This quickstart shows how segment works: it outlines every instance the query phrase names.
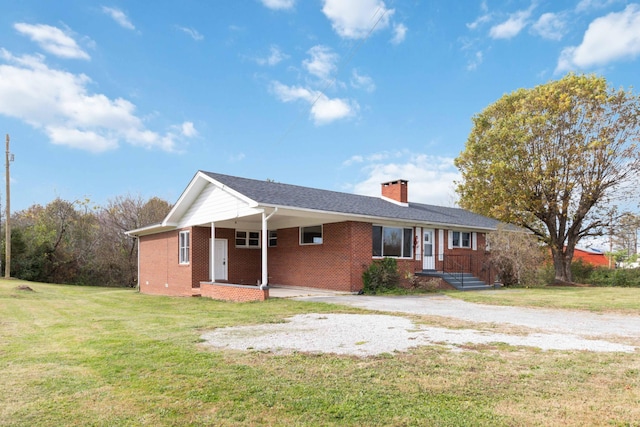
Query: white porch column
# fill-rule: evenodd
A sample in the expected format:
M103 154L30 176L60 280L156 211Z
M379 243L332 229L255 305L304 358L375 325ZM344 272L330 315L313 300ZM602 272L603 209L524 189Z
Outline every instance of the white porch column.
M268 286L268 265L267 267L268 257L267 251L268 243L267 215L263 210L262 217L262 233L261 235L262 239L261 250L262 260L261 273L262 271L261 280L261 285Z
M210 274L210 281L213 282L215 281L215 223L211 221L211 227L210 250L210 257L209 261L210 267L209 266Z
M268 250L268 220L277 212L278 208L276 207L273 212L268 215L263 210L262 217L262 242L261 246L262 262L262 269L261 286L268 286L268 258L267 254Z

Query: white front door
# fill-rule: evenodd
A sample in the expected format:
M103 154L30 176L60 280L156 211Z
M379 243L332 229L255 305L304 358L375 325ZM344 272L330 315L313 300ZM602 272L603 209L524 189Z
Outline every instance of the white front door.
M434 244L434 230L430 229L425 229L423 232L423 270L435 270Z
M227 239L215 239L214 246L214 255L211 261L211 265L213 269L215 277L211 280L228 280L228 273L227 258L228 254Z

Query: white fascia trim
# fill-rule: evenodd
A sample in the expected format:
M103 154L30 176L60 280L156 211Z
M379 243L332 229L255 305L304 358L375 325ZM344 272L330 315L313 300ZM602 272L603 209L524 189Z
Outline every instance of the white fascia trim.
M365 215L360 215L313 209L308 209L282 205L274 205L260 204L259 208L280 208L294 211L309 212L343 217L350 218L354 220L360 220L364 219L368 222L384 221L389 222L393 222L405 224L409 224L416 226L431 228L442 228L449 229L455 228L460 229L461 227L466 230L487 231L496 231L498 228L484 227L477 227L463 226L456 224L437 223L399 218L384 217Z
M137 238L138 237L148 235L155 234L172 230L176 229L176 225L172 224L167 226L162 224L155 224L124 232L128 236Z

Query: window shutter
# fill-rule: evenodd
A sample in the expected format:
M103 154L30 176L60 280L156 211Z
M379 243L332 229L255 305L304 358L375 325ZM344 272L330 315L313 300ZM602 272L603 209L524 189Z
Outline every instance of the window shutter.
M443 261L444 255L444 230L439 228L438 233L438 259L439 261Z
M476 251L477 249L477 234L476 232L472 232L472 250Z
M448 240L448 249L453 249L453 234L452 230L447 230Z

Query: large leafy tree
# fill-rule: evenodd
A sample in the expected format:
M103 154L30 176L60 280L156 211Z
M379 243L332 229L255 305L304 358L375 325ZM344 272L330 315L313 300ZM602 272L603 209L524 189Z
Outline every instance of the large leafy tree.
M461 206L485 215L526 228L549 246L553 257L556 282L568 282L572 280L570 267L575 247L579 240L588 236L601 235L615 213L614 203L615 197L628 196L637 182L640 165L640 152L636 144L640 141L640 98L629 91L612 89L603 77L570 74L561 79L529 89L520 89L504 96L473 118L473 127L464 150L455 162L463 177L457 186Z

